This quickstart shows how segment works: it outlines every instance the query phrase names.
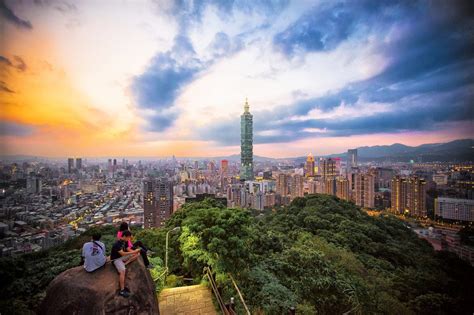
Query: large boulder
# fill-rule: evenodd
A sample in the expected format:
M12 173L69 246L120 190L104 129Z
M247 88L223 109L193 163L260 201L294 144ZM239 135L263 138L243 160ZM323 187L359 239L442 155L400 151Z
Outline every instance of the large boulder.
M149 272L145 267L141 258L127 265L126 278L126 286L130 289L131 293L130 297L126 298L119 295L119 277L117 271L112 263L107 263L106 266L92 273L86 272L82 266L67 270L56 277L50 284L46 292L46 296L40 306L38 313L46 315L63 314L85 315L94 314L125 314L129 315L142 314L159 314L159 310L153 281Z

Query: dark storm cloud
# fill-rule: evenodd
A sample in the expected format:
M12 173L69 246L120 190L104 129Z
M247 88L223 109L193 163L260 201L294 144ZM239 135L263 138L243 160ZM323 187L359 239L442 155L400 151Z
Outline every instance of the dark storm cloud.
M31 30L33 27L31 23L27 20L24 20L18 17L6 4L4 0L0 0L0 13L3 17L4 19L17 27L17 28Z

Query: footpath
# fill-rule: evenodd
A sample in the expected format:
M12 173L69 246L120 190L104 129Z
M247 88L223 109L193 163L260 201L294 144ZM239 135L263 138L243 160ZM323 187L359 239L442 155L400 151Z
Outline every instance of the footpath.
M193 285L191 286L163 289L158 296L160 315L217 315L217 313L214 306L210 289L202 285Z

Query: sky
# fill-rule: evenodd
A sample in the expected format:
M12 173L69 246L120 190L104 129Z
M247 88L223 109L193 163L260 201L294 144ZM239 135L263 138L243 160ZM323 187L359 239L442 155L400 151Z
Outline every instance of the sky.
M325 1L236 1L228 0L216 1L30 0L0 0L0 155L21 154L52 157L75 156L93 157L120 156L162 157L171 155L187 157L221 156L240 153L240 117L247 97L254 117L254 155L272 157L291 157L308 154L321 155L343 152L353 147L399 143L417 145L474 137L474 1L333 0Z

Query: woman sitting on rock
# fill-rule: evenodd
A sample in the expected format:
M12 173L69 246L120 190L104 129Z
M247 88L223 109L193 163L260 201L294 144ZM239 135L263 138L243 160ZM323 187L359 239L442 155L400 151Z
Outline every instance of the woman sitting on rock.
M128 247L130 251L137 250L135 249L140 249L140 253L142 257L144 263L147 268L151 268L153 267L150 263L148 259L147 254L151 254L152 253L141 241L137 241L133 243L129 239L128 242ZM117 239L120 240L124 231L130 231L129 226L127 222L122 222L117 233Z

